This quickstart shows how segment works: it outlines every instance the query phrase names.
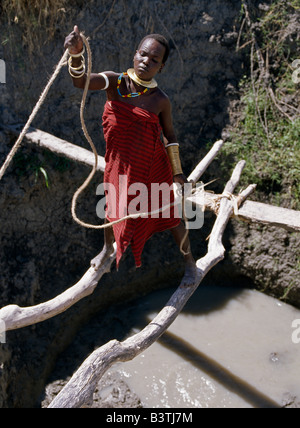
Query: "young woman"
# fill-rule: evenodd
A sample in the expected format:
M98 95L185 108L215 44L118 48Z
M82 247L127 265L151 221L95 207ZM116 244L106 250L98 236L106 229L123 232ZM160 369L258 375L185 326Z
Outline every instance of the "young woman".
M171 104L167 95L159 88L154 78L164 67L169 54L169 45L165 38L158 34L149 34L141 41L135 54L132 68L122 73L111 71L91 74L89 90L105 90L107 95L103 116L103 128L106 145L104 183L110 183L116 190L114 202L107 191L106 198L107 209L105 222L110 222L122 217L133 196L128 194L128 188L135 183L144 183L149 190L152 183L167 183L171 188L173 181L183 185L187 182L181 168L178 145L173 125ZM182 284L186 286L194 284L196 273L195 261L191 252L189 239L186 235L185 225L172 208L168 217L161 215L147 218L129 219L106 229L104 247L99 256L92 261L92 265L96 270L107 256L112 253L114 239L117 244L117 266L127 247L131 245L137 268L141 264L141 254L146 241L156 232L170 229L178 246L182 245L185 262L185 274ZM70 50L69 71L75 87L84 89L86 78L83 51L84 46L78 27L74 26L74 31L65 39L65 47ZM126 177L125 188L120 189L120 177ZM117 216L113 207L121 207ZM170 196L173 202L174 195Z

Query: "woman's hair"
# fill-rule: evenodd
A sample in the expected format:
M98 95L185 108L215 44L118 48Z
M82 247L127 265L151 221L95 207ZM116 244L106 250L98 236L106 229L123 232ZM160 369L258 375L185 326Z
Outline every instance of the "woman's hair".
M145 40L149 39L153 39L157 41L162 44L165 48L165 53L163 58L163 62L164 64L167 60L170 52L170 47L168 42L165 37L159 34L148 34L150 35L146 35L141 41L138 47L138 50Z

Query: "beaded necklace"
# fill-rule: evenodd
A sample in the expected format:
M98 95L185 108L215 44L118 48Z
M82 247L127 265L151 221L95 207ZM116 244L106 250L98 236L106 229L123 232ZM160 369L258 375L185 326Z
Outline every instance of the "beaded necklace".
M137 92L124 95L122 95L119 89L123 75L124 76L129 74L127 72L123 72L118 78L117 85L117 90L120 96L124 98L138 97L138 96L142 95L148 91L148 88L145 88L145 90L141 92Z

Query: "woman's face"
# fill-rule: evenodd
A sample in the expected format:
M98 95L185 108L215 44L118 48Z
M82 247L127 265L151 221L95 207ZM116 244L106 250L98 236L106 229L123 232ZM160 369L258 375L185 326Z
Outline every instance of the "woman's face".
M163 63L163 59L165 52L165 47L161 43L154 39L149 38L145 40L136 52L134 59L134 68L135 72L140 79L147 81L151 80L161 69L164 65Z

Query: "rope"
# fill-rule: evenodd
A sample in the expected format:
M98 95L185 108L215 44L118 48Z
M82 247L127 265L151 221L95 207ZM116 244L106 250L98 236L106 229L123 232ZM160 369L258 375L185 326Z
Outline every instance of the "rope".
M76 213L76 209L77 201L79 196L89 184L96 173L98 160L98 154L94 144L87 130L84 118L84 109L86 101L86 98L89 86L92 66L92 56L90 47L87 38L81 33L82 38L86 48L88 59L87 75L80 108L80 118L82 127L84 134L92 149L95 158L95 162L92 171L84 182L75 193L72 200L71 210L73 218L80 226L91 229L105 229L122 222L131 219L143 218L163 212L171 207L179 204L179 202L175 202L162 207L156 210L148 212L132 214L123 217L115 221L100 225L95 225L87 223L79 219ZM188 233L187 231L180 246L181 252L186 255L182 249L184 243ZM185 220L186 225L187 223L184 212L184 203L183 205L183 213Z
M150 216L164 211L179 204L179 202L174 202L156 210L148 212L142 213L131 214L112 222L100 225L94 225L86 223L79 219L76 213L76 207L78 198L89 184L97 171L98 159L98 154L95 146L88 132L84 118L84 110L86 102L87 93L89 88L92 66L92 56L90 47L87 39L81 32L81 36L87 51L88 61L87 75L80 107L80 119L82 128L85 136L93 152L95 159L94 165L89 175L82 185L77 190L74 194L72 199L71 210L73 220L83 227L93 229L104 229L129 219L146 218ZM48 83L43 91L30 116L22 131L0 170L0 181L22 142L24 137L27 132L30 125L44 102L49 91L61 69L66 63L68 52L68 48L64 53ZM188 221L185 214L184 207L184 200L188 195L182 195L182 201L183 216L186 226L186 233L182 240L180 247L180 251L185 255L187 255L182 248L188 234ZM234 207L234 211L237 216L238 203L233 195L228 193L221 196L232 200ZM199 190L193 189L191 194L195 195L199 191L203 191L204 185Z
M65 64L68 54L68 50L66 50L58 64L54 72L35 106L29 118L17 140L7 157L5 161L0 170L0 181L14 156L18 149L30 125L44 102L47 95L54 81L58 75L61 69Z
M206 192L207 202L206 206L207 205L209 205L213 211L217 216L219 215L220 205L221 199L225 198L232 202L233 206L234 214L235 217L238 217L239 215L238 211L240 206L243 199L241 195L242 194L234 195L228 191L224 191L223 194L219 195L215 195L214 193L210 191L211 192ZM210 198L209 193L213 194Z
M142 218L162 212L178 203L169 204L157 210L144 213L131 214L113 222L101 225L94 225L86 223L79 219L76 213L76 207L78 198L89 184L97 171L98 159L98 154L95 146L88 132L84 118L84 110L89 86L92 67L92 56L90 47L87 38L81 33L82 38L86 48L88 57L88 61L87 76L84 89L80 107L80 118L81 124L84 134L92 149L95 159L94 165L91 172L87 178L74 194L72 200L71 211L73 219L80 225L85 228L104 229L113 226L113 225L129 219L136 219L140 217ZM66 49L47 85L46 85L27 122L23 128L17 140L6 159L0 170L0 181L21 144L31 124L44 102L49 91L61 69L66 63L68 53L68 49Z
M92 66L92 56L89 44L87 38L81 33L82 38L86 48L88 57L88 62L87 75L80 108L80 116L82 128L85 136L91 147L94 154L95 160L94 166L91 172L85 181L73 195L71 210L73 219L80 225L83 227L91 229L105 229L124 221L131 219L144 218L162 212L167 209L178 204L178 203L174 202L154 211L132 214L125 216L115 221L100 225L94 225L84 222L77 217L76 210L77 199L82 192L89 184L96 173L98 160L98 153L85 125L84 114L84 109L89 85ZM186 231L184 236L181 241L180 248L181 253L185 256L191 252L189 248L187 253L182 249L188 235L188 222L185 215L184 204L184 195L182 195L182 203L183 215L186 226Z
M232 202L233 203L234 213L235 216L238 216L238 212L239 208L240 205L242 200L241 195L238 195L236 196L231 193L227 191L224 191L222 195L221 194L221 198L226 198Z
M89 184L94 176L96 172L98 163L98 154L95 146L87 130L84 118L84 111L88 89L89 87L91 73L92 67L92 56L90 47L87 38L81 33L82 38L86 48L88 57L88 62L87 75L84 89L80 107L80 116L81 124L84 134L92 149L94 156L95 160L94 165L91 172L87 178L81 186L77 190L73 196L71 207L71 211L73 219L80 225L85 228L102 229L106 228L108 225L110 226L112 224L97 225L92 225L84 222L77 217L76 212L76 206L78 197Z

